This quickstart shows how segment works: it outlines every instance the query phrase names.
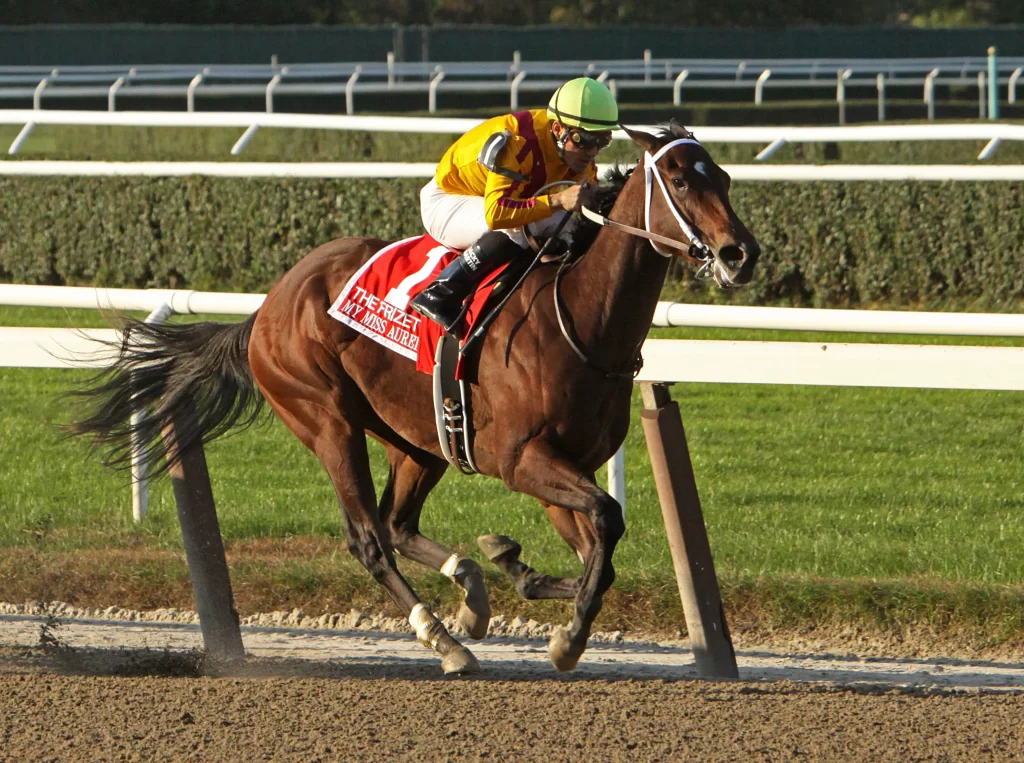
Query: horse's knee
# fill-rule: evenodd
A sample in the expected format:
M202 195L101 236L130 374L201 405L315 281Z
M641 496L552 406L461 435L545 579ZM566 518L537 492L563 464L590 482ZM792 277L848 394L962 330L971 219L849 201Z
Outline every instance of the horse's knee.
M388 526L388 533L392 547L401 551L419 532L411 531L403 525L398 524Z
M620 503L610 496L606 496L600 503L592 519L597 536L606 542L617 543L625 533L625 524Z

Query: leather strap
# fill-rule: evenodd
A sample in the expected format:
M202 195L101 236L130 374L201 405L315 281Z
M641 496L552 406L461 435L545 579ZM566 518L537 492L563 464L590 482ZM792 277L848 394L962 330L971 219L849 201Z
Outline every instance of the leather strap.
M580 211L582 215L593 222L603 226L613 228L640 237L666 245L681 251L681 256L693 265L699 265L703 263L689 252L693 245L653 233L631 226L613 221L581 205Z

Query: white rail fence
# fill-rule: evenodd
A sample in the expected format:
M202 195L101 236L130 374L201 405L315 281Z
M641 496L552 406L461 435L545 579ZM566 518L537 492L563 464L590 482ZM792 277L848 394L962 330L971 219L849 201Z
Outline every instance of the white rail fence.
M9 154L16 155L37 125L70 125L148 127L214 127L237 128L245 130L231 150L232 155L239 155L261 128L348 130L403 133L460 134L481 123L479 119L450 118L321 115L250 112L119 112L35 109L31 110L0 110L0 124L23 125L22 130L8 149ZM978 159L990 159L1002 140L1024 140L1024 126L997 122L978 122L957 124L879 125L830 127L765 126L761 127L702 127L697 129L698 138L707 143L747 143L766 144L756 159L766 159L788 143L923 141L988 141ZM617 129L612 138L628 141L628 135Z
M435 175L436 165L432 163L378 163L364 162L312 163L238 162L114 162L92 161L23 161L0 162L0 176L157 177L178 177L197 176L244 178L429 178ZM1024 181L1024 164L992 165L852 165L724 164L724 168L734 180L757 181L900 181L904 180L927 181ZM601 174L613 165L601 164L598 168Z
M675 106L683 103L683 90L747 91L757 106L764 102L766 89L834 91L841 124L844 120L848 89L876 94L879 121L885 121L887 92L920 93L930 119L935 119L935 87L977 88L980 118L997 107L999 87L1006 85L1006 102L1015 104L1017 85L1024 68L1024 57L998 57L993 48L988 57L897 59L696 59L654 58L648 49L641 60L522 61L518 51L510 62L400 62L390 53L386 62L300 63L285 65L160 65L134 66L0 67L0 98L31 100L35 109L42 108L43 98L105 99L110 112L125 98L169 98L181 100L190 113L196 108L197 96L263 98L267 113L274 112L276 95L344 96L346 113L354 114L357 94L426 94L428 111L436 112L439 93L508 93L510 108L517 109L521 92L549 93L568 78L584 75L606 82L616 95L625 90L666 91Z
M1024 347L936 346L884 344L647 339L643 348L645 364L636 382L680 382L858 386L993 390L1024 390ZM928 313L714 306L659 303L653 325L840 332L980 336L1024 336L1024 315ZM213 313L246 315L259 308L264 294L227 294L181 290L130 290L14 285L0 285L0 304L149 311L151 320L164 320L171 314ZM0 328L0 366L28 368L101 367L109 362L110 353L97 345L95 340L116 340L114 330L83 330L60 328ZM133 463L133 515L138 522L145 515L148 501L144 463ZM624 454L622 448L608 464L608 491L625 507Z

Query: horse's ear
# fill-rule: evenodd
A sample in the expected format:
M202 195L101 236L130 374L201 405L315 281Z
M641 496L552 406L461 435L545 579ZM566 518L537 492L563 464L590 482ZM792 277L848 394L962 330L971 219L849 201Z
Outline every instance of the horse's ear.
M620 128L637 144L649 153L656 153L659 147L659 143L656 137L643 131L637 130L632 130L620 124Z
M669 127L671 134L677 138L684 139L690 139L694 137L692 132L685 127L677 123L674 118L670 118Z

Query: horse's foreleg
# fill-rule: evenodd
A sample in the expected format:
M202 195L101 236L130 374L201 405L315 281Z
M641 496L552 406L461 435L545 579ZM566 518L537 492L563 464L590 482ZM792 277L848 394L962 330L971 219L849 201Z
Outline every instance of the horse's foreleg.
M390 473L380 504L380 517L388 526L394 548L405 557L441 572L465 590L465 598L458 615L459 623L471 638L480 639L486 635L491 613L488 595L479 563L470 558L462 557L448 548L421 534L418 523L424 500L446 471L447 463L427 453L407 453L388 445Z
M513 581L517 590L523 598L528 600L539 599L574 598L579 590L580 578L559 578L540 573L520 560L522 549L519 543L505 535L487 535L478 537L478 544L486 556ZM584 515L558 506L544 504L548 517L560 535L576 552L581 561L585 562L595 541L596 535L588 518Z
M614 569L611 561L615 546L625 531L621 510L617 501L596 485L593 474L585 473L546 442L538 439L525 446L509 485L518 491L534 496L546 504L581 513L588 519L594 535L584 562L585 567L576 596L575 618L569 629L557 629L549 644L549 655L555 667L561 670L573 670L584 651L595 619L601 608L603 596L614 580ZM564 521L560 511L555 516Z

